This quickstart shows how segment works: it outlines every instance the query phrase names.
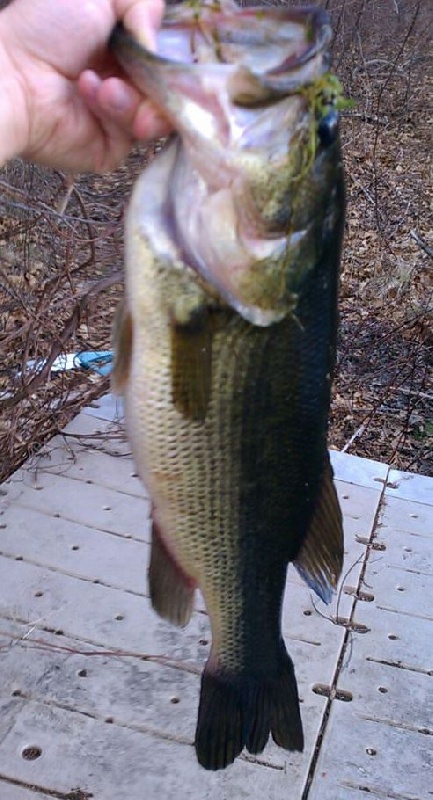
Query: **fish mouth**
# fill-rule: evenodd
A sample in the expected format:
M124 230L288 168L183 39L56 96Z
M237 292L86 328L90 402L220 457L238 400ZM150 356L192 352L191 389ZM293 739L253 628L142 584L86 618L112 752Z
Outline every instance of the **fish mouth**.
M149 51L144 44L130 36L121 24L117 25L110 38L109 46L126 64L146 52L154 66L186 69L193 73L211 64L222 68L235 67L259 80L263 96L266 92L270 97L284 96L318 77L329 67L329 58L326 51L332 37L329 16L325 10L314 6L298 8L272 8L260 6L240 8L229 0L178 6L167 10L156 40L156 53ZM261 96L257 99L262 102L265 97Z
M219 295L220 299L253 325L268 326L292 313L296 299L296 288L285 279L299 250L295 243L312 237L312 221L295 201L315 161L315 105L305 88L319 83L329 66L328 46L332 35L327 12L312 6L298 8L238 7L229 0L194 5L190 3L168 9L157 37L155 54L118 25L113 32L109 44L122 67L141 91L148 95L181 136L183 148L170 174L158 176L167 184L167 194L161 202L162 225L177 247L180 260ZM152 250L162 256L161 246L153 235ZM317 216L314 206L310 216Z

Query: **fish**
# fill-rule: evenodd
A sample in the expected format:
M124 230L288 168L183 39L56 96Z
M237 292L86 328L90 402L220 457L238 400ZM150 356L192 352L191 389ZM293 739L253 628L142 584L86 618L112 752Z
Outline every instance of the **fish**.
M197 588L202 594L210 620L213 644L202 674L194 744L199 764L207 770L224 769L246 748L252 754L262 753L270 737L284 750L303 751L304 738L294 666L282 636L281 619L288 564L292 563L306 582L326 603L331 599L343 566L343 526L327 445L328 416L336 350L339 267L344 225L344 177L339 135L340 83L329 71L330 23L324 10L317 8L240 8L227 1L207 4L192 3L168 9L153 52L121 26L113 31L109 45L126 74L170 122L175 131L135 183L125 220L125 295L116 320L113 388L124 395L126 425L137 470L150 495L152 524L148 584L152 606L164 619L183 627L190 621Z

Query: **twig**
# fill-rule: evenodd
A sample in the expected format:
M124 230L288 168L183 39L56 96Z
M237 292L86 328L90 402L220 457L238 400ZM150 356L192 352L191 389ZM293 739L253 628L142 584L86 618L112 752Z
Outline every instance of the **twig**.
M429 401L433 401L433 395L416 389L412 389L405 387L401 386L399 387L389 386L388 389L393 392L402 393L407 395L414 396L418 399L426 400Z
M151 662L196 674L201 674L201 667L192 663L186 662L176 657L171 657L160 654L153 654L121 649L82 649L65 645L55 644L44 639L35 638L31 639L27 637L37 629L36 624L32 625L31 629L25 634L21 636L5 631L0 631L0 636L7 640L5 643L0 645L0 651L9 649L13 644L24 646L28 648L45 650L73 655L79 655L89 657L104 657L133 658L138 659L144 662Z
M380 117L375 114L371 114L364 112L360 112L350 111L348 112L342 112L341 117L348 120L356 118L361 119L361 121L371 124L387 126L389 123L388 117Z
M361 186L360 185L360 189L364 194L369 202L374 206L375 206L375 200L373 196L371 194L365 187Z
M429 257L433 258L433 247L430 247L420 235L414 230L410 230L410 236L418 245Z
M94 296L99 294L115 283L119 281L120 277L120 272L113 275L102 279L94 283L89 289L76 303L72 313L53 343L49 354L42 369L28 383L21 391L7 398L0 402L0 409L8 408L15 405L23 399L33 393L49 376L51 372L51 367L56 358L63 352L65 344L70 338L78 327L83 313Z
M342 449L342 452L346 452L350 448L354 441L358 438L364 433L366 429L366 425L362 423L354 433L350 439L344 446Z
M67 206L72 193L73 193L75 184L75 177L71 174L67 174L69 175L64 176L64 180L66 189L64 196L60 200L56 209L58 213L62 216L64 215Z
M399 47L391 65L387 78L382 84L379 90L376 101L376 112L379 117L380 110L383 96L387 89L394 71L401 71L398 66L398 62L406 46L412 32L413 31L420 12L420 1L416 6L415 11L403 40ZM375 135L373 146L373 167L374 183L375 213L377 226L379 233L386 242L379 206L379 175L377 161L377 153L380 136L379 130L379 126L376 126ZM388 241L387 246L392 250ZM407 77L402 72L403 77Z

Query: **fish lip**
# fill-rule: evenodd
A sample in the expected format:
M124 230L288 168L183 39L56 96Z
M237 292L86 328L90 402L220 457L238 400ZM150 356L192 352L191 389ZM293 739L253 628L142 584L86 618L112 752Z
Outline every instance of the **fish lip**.
M297 23L305 29L311 29L312 43L297 55L291 55L275 67L265 70L256 69L249 66L248 71L261 82L264 87L277 94L287 94L306 82L303 68L320 54L324 55L332 38L332 33L329 16L326 10L315 6L306 6L298 8L279 8L258 6L238 7L228 10L222 5L219 10L212 6L204 4L200 10L201 17L198 21L197 10L192 7L178 6L168 9L163 18L161 31L174 30L191 34L196 30L200 30L200 23L204 23L210 33L214 32L218 38L218 24L231 25L235 32L241 20L245 29L247 21L253 31L255 20L260 25L263 18L277 22ZM156 66L177 70L187 69L193 73L199 73L204 66L191 60L174 59L149 50L144 44L137 39L119 22L110 35L108 46L113 53L121 55L120 61L128 57L127 53L144 56ZM216 61L215 64L232 69L237 66L236 61ZM276 30L274 42L278 42L278 31Z
M289 87L287 81L288 75L292 75L293 88L304 82L303 75L297 75L297 71L309 63L317 56L321 54L326 55L327 63L325 68L329 68L330 57L327 53L327 49L332 39L332 30L328 13L324 9L313 6L307 6L297 9L291 9L289 16L293 19L308 19L314 33L312 44L302 53L297 57L290 57L284 61L277 67L268 71L263 77L264 84L275 91L279 88L280 79L283 79L282 91L286 92Z
M296 65L302 65L317 54L325 49L332 39L332 31L328 12L324 9L314 6L304 6L304 7L287 10L285 16L293 21L306 19L311 25L315 35L314 39L310 47L295 60ZM268 72L269 75L279 74L289 67L294 59L288 59L279 66Z

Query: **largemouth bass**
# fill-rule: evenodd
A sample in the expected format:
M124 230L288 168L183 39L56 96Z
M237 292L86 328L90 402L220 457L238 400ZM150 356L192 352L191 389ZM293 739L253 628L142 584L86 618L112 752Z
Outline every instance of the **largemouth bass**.
M338 134L338 82L327 72L330 29L326 13L319 9L240 8L225 4L181 6L167 12L154 55L120 27L113 34L110 45L123 68L168 118L177 132L136 182L127 216L125 300L116 324L115 388L124 393L126 422L136 464L152 501L152 540L148 582L152 604L163 617L182 626L190 620L196 587L202 591L212 628L212 648L202 676L195 745L199 762L207 769L225 768L246 747L252 754L263 751L270 733L277 744L289 750L303 750L303 734L294 668L281 634L281 612L288 562L293 562L305 580L325 601L329 601L341 570L343 552L342 523L327 450L327 424L336 342L338 273L344 217L343 172Z

